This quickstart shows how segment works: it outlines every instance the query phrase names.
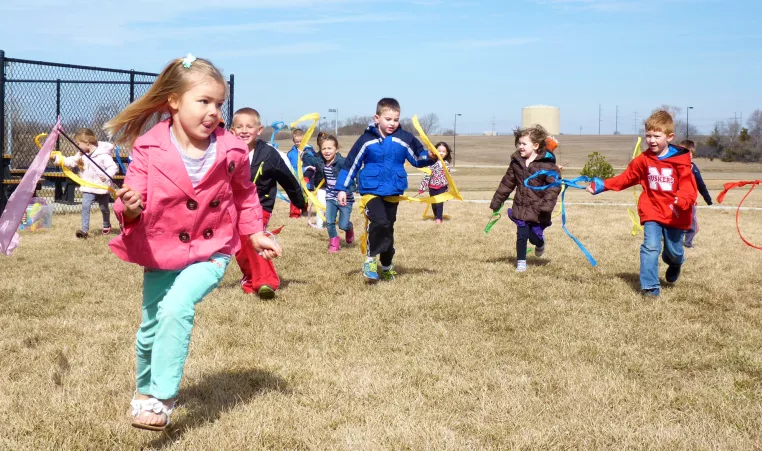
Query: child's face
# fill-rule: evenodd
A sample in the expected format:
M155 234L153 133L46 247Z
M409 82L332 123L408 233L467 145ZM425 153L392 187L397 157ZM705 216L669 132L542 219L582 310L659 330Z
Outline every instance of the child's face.
M521 157L525 159L531 157L533 153L537 152L539 148L539 144L532 142L529 135L520 137L517 146L516 146L520 153Z
M337 151L336 144L331 140L325 140L322 145L321 152L326 161L333 161L334 158Z
M674 132L668 135L663 132L659 131L651 130L646 131L646 142L648 149L657 154L660 154L664 149L668 147L669 143L674 139Z
M192 81L192 87L181 96L171 95L168 102L172 110L172 118L175 126L180 126L185 134L191 141L195 140L202 141L207 139L220 123L222 115L221 109L225 99L225 86L208 76Z
M296 147L299 147L301 143L303 136L304 135L299 134L298 135L294 135L292 138L293 142Z
M79 139L76 143L79 149L84 153L88 154L92 152L96 146L95 146L84 141L79 141Z
M441 157L444 159L447 157L448 152L446 147L444 146L440 146L436 148Z
M239 114L234 117L231 132L244 141L251 150L255 144L257 139L264 129L257 118L249 114Z
M381 113L374 116L374 120L378 123L378 128L384 136L392 134L399 127L400 113L399 111L394 111L390 109L384 109Z

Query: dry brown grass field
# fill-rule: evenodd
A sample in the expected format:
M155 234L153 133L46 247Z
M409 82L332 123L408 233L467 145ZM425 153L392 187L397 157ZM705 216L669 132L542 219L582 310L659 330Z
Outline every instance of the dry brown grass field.
M632 203L631 192L591 195L572 189L568 202L595 202L609 205L569 205L569 227L600 262L592 269L557 221L548 231L548 250L541 260L530 256L528 273L515 275L515 226L503 218L488 236L482 230L491 213L484 203L448 202L444 211L453 218L439 226L421 219L422 205L401 204L396 230L398 280L367 287L360 277L361 254L355 244L334 255L327 254L327 233L287 217L286 203L278 202L272 225L287 224L279 239L285 254L276 264L284 283L273 302L244 295L238 286L239 270L232 262L220 287L199 304L188 361L172 426L166 434L131 429L126 413L134 387L134 337L140 317L142 271L113 257L101 235L82 242L74 238L80 215L55 215L53 230L23 233L21 245L11 257L0 258L0 449L447 449L586 448L759 449L762 442L762 297L760 290L762 252L744 246L735 231L734 209L701 208L701 229L677 285L664 287L661 299L644 299L638 292L638 251L643 236L632 237L624 203ZM462 168L454 174L467 199L489 199L503 171L498 168ZM754 243L762 243L762 211L744 211L742 230ZM743 193L733 190L725 204L735 206ZM756 192L748 205L762 207L762 200ZM715 198L720 178L709 180ZM744 178L729 170L724 176L729 180ZM740 173L759 171L747 165ZM411 189L418 179L411 173Z

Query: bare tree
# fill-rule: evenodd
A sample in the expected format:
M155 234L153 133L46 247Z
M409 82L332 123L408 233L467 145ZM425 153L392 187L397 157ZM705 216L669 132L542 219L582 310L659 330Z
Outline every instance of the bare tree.
M673 118L675 129L675 138L674 142L678 142L689 136L698 136L698 129L682 119L689 119L684 113L684 109L673 105L663 105L652 112L664 110L670 113Z
M762 110L758 109L752 112L747 121L747 126L753 143L756 148L762 146Z
M419 122L425 134L430 135L435 133L438 131L440 122L437 113L429 113L419 118Z

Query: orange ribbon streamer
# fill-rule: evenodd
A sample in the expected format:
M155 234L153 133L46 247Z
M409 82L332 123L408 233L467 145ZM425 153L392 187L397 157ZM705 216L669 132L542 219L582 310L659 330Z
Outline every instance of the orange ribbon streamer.
M724 184L724 188L717 198L718 203L722 203L726 195L729 190L738 187L742 187L748 185L752 185L748 192L744 196L738 206L736 214L736 225L739 236L746 245L758 250L762 250L762 248L751 243L744 237L741 231L739 222L741 209L743 203L748 197L757 185L762 184L762 180L756 180L752 181L746 181L732 182Z

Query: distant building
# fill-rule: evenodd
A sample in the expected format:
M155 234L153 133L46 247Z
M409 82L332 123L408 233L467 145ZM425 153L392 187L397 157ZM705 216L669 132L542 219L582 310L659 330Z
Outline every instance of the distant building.
M485 131L484 133L483 131L483 136L497 136L497 132L491 131Z
M541 105L536 105L522 108L522 127L527 127L536 124L542 125L551 135L560 135L560 109L556 107Z

